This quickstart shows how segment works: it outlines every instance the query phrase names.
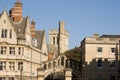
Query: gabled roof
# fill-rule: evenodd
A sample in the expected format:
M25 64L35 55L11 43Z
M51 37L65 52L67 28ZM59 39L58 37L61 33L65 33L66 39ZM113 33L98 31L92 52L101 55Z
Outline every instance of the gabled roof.
M21 22L15 23L13 21L13 25L17 34L17 38L21 39L25 39L25 31L27 22L27 18L23 18Z
M103 35L101 36L99 37L101 38L120 38L120 35Z
M26 27L27 21L27 19L28 17L22 19L21 21L17 22L13 22L13 20L8 14L6 10L5 10L0 14L0 18L4 13L5 11L7 15L11 24L12 24L16 32L17 38L21 39L25 39L25 32L27 25Z
M35 31L35 38L37 39L38 43L38 48L41 49L43 41L43 36L44 38L45 31Z

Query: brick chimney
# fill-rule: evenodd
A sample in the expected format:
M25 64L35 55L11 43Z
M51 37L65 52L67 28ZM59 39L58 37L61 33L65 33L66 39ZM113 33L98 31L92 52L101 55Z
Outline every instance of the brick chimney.
M35 36L35 23L33 19L30 26L31 35L33 39Z
M9 13L10 13L10 17L12 18L14 22L19 22L22 18L22 4L19 0L15 3L14 8L11 9Z

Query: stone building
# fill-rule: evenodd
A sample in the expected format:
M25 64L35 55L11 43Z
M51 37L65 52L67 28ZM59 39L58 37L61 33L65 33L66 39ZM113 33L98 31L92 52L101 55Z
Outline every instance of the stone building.
M119 56L120 52L119 50L120 48L120 35L104 35L100 36L97 34L93 35L95 36L90 37L86 37L81 43L81 53L80 51L81 57L81 76L82 80L99 80L97 79L102 80L117 80L118 78L118 74L119 66L120 54Z
M55 54L54 55L54 57L58 56L59 54L63 53L67 50L68 50L69 45L68 47L69 41L68 42L69 34L68 33L65 29L65 23L62 21L60 21L59 24L59 29L53 29L49 30L49 44L48 42L49 48L49 53Z
M47 50L46 35L45 31L36 31L35 28L35 23L33 20L30 24L30 20L28 16L27 17L23 17L22 14L22 4L20 1L16 1L15 5L13 6L15 7L10 10L9 15L5 9L3 11L0 15L0 80L30 80L28 79L36 80L37 78L37 68L39 68L41 63L44 61L48 60Z

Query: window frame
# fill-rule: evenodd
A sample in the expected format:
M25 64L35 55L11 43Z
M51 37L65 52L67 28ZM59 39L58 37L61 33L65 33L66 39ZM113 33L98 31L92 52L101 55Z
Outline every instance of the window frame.
M53 37L53 44L57 43L55 41L55 37Z
M111 60L110 63L110 67L111 69L115 69L116 67L116 61L115 60Z
M18 62L18 71L24 70L23 69L23 62Z
M15 78L13 77L8 77L8 80L15 80Z
M110 78L110 80L116 80L116 76L115 75L111 75Z
M103 48L101 47L97 47L97 53L102 53L103 52Z
M10 61L9 64L9 70L14 71L15 69L15 62Z
M7 47L5 46L0 46L0 54L7 54Z
M18 47L18 55L21 55L22 53L22 48L20 47Z
M110 47L110 54L116 54L116 48L112 47L111 49Z
M1 38L7 38L7 36L8 30L6 29L2 29L1 32Z
M6 70L6 62L4 61L0 61L0 72L2 70Z
M12 37L12 30L10 30L9 35L10 40Z
M6 80L6 78L4 77L0 77L0 80Z
M15 55L15 47L9 47L9 54L11 55Z

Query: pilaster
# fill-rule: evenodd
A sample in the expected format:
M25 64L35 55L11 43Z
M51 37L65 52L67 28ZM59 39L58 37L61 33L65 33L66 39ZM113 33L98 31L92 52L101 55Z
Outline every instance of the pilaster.
M65 80L72 80L72 69L68 68L66 68L65 73Z
M45 76L44 71L46 71L42 68L38 68L37 70L38 76L38 80L44 80L44 74Z

